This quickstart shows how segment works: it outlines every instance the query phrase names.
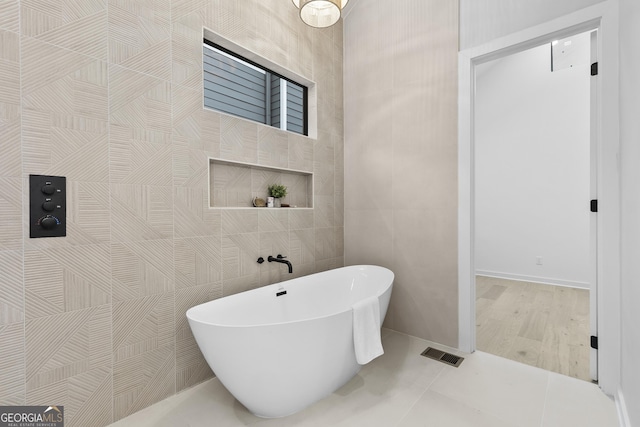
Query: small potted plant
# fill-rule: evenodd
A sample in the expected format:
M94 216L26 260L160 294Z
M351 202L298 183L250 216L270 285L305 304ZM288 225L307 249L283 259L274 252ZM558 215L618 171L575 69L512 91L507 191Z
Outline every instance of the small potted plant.
M269 195L274 198L274 206L276 207L280 207L281 203L280 199L286 196L287 192L287 187L283 185L279 184L273 184L268 187Z

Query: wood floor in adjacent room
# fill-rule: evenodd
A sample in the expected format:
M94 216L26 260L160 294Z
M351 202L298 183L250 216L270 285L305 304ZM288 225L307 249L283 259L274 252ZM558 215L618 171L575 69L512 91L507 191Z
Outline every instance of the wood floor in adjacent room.
M476 305L477 349L492 354L580 379L590 381L589 366L590 349L589 310L589 290L510 280L481 276L476 276Z

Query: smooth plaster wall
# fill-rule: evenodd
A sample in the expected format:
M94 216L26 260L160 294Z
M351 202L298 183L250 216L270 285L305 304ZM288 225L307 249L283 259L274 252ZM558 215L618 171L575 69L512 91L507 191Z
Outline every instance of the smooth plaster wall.
M457 84L458 2L454 0L405 0L393 2L393 8L384 0L360 0L353 5L344 22L345 64L345 264L367 263L386 266L395 272L394 288L385 325L394 330L456 347L458 342L457 223Z
M640 323L640 312L638 308L640 301L640 234L640 191L639 187L640 177L640 120L640 100L638 96L640 89L638 78L640 74L640 4L635 0L620 0L620 99L622 190L622 249L621 272L622 280L621 299L622 303L621 316L622 331L621 336L621 391L625 399L629 420L627 427L640 425L640 368L637 363L640 352L640 335L637 328Z
M604 0L534 0L460 0L460 50L477 46L495 39L551 20L589 6L599 3Z
M290 0L241 0L174 1L143 0L29 1L7 0L0 3L0 405L65 405L66 426L103 426L212 376L195 343L184 315L187 308L205 301L288 278L282 265L256 264L257 257L280 253L290 256L296 276L343 265L343 164L342 23L323 31L304 26ZM203 25L262 56L318 84L318 140L306 138L203 109L201 62ZM311 210L208 210L208 156L315 172L315 208ZM28 239L27 190L29 173L67 176L68 204L67 237L51 239Z
M590 221L592 215L588 208L590 188L590 32L570 37L575 66L551 72L550 44L546 44L476 66L475 119L475 172L476 270L478 274L587 288L590 281ZM537 265L537 257L542 257L542 265Z

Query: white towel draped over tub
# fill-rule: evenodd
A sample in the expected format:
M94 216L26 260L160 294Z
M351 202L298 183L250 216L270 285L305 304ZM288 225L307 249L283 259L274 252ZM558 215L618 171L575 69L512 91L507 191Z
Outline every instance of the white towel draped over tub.
M353 305L353 335L356 359L359 365L363 365L384 353L382 345L380 332L381 326L379 301L377 296L372 296L358 302Z

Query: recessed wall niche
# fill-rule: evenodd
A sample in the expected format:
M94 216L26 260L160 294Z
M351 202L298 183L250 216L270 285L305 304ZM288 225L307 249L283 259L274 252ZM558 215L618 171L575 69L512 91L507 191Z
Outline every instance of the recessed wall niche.
M287 196L281 199L282 203L289 204L291 208L313 208L313 173L308 171L302 171L283 168L276 168L247 163L229 161L220 159L209 158L209 178L210 188L209 207L214 208L253 208L253 199L257 197L265 199L268 197L268 187L273 184L281 184L287 186Z

